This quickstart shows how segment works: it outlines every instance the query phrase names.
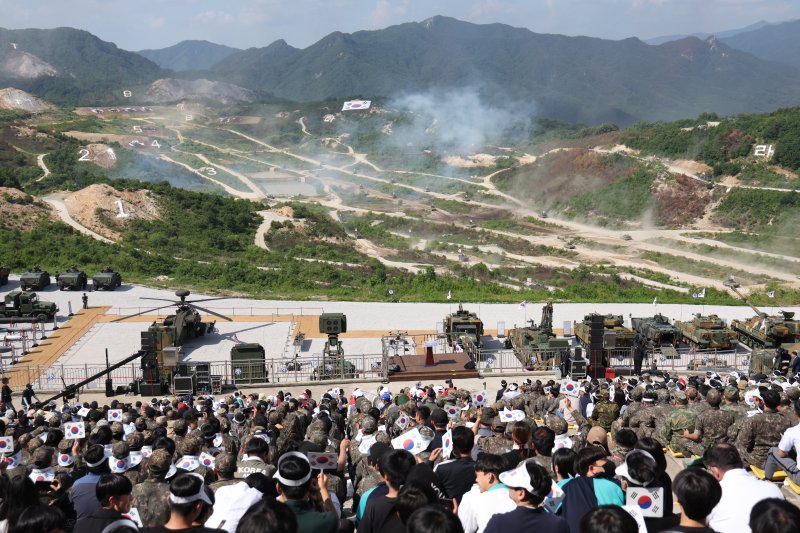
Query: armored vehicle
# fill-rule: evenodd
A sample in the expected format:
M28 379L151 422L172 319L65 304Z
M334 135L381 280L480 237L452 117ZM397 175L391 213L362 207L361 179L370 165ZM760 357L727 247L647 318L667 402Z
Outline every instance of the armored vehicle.
M8 278L10 273L10 269L6 267L0 267L0 285L4 285L8 283Z
M22 274L20 278L20 286L22 290L40 290L50 285L51 282L49 273L40 269L38 265L35 265L31 270Z
M323 362L314 369L314 377L319 380L330 379L354 379L358 377L357 370L354 364L344 359L344 352L339 335L347 331L346 315L342 313L324 313L320 315L319 324L320 333L327 334L328 340L323 349Z
M76 266L72 265L69 270L56 275L56 281L60 291L68 289L73 290L85 290L88 283L88 279L86 273L78 270Z
M553 305L549 300L542 309L542 314L540 324L536 325L533 319L529 320L531 326L520 328L514 328L510 330L504 346L513 350L514 354L526 369L543 368L549 369L561 362L554 360L557 355L563 356L569 352L570 340L562 338L558 340L552 329Z
M113 290L121 286L121 275L109 266L107 266L102 271L95 274L92 279L94 290L104 289L105 290Z
M693 347L700 349L711 349L728 350L733 348L735 344L736 333L726 325L725 321L715 314L704 316L698 313L689 322L676 321L675 325L678 329L680 333L680 340Z
M624 320L622 315L618 315L608 314L603 317L604 331L604 346L606 349L623 348L629 348L633 346L635 335L632 330L624 326ZM574 326L574 332L579 342L584 348L588 348L590 341L590 336L592 317L597 315L591 314L585 316L582 322L576 322Z
M746 297L738 290L739 284L732 280L728 280L723 284L731 288L757 315L747 320L732 319L731 327L736 333L737 339L751 348L779 348L784 344L792 344L800 341L800 321L794 319L795 312L781 311L779 315L770 315L760 310L748 301Z
M642 341L646 343L650 347L659 347L669 345L673 346L677 345L680 333L677 327L671 324L668 318L660 314L654 316L645 318L631 318L632 325L633 329Z
M463 350L466 338L469 338L469 342L477 348L482 347L481 338L483 334L483 323L474 312L465 311L460 303L457 312L444 316L444 333L446 337L448 345L451 347L459 346Z
M20 290L15 290L5 295L4 301L0 306L0 318L10 318L21 317L32 318L39 322L43 322L53 318L58 310L56 304L52 302L39 300L38 294L31 292L24 292Z

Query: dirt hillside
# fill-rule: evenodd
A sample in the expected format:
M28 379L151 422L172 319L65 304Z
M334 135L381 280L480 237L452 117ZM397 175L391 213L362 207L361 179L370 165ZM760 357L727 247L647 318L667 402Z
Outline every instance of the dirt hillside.
M0 109L19 110L35 113L39 113L50 110L52 106L43 100L21 90L13 88L0 89Z
M154 220L160 218L158 205L150 192L145 190L131 191L118 191L110 186L102 184L95 184L68 195L64 200L71 217L83 225L103 236L113 240L120 240L120 229L132 219ZM122 199L124 212L127 216L123 218L118 218L119 210L118 200Z
M6 229L17 229L23 231L30 231L42 222L58 220L58 216L47 203L31 196L19 190L12 188L0 187L0 225Z

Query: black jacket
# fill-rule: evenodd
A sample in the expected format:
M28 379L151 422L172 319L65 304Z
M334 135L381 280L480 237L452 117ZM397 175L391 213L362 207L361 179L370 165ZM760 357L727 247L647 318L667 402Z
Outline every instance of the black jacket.
M120 526L124 525L123 521L128 521L134 527L120 527L114 529L115 533L138 533L138 529L135 524L116 511L104 509L100 510L83 519L77 521L74 528L73 533L103 533L106 527L115 522L120 522Z

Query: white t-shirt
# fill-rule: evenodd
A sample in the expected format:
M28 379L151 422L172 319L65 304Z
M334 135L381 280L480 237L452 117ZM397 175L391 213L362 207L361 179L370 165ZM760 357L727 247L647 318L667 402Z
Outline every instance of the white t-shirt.
M478 485L474 484L471 490L464 495L458 508L458 516L466 533L482 533L489 521L494 515L506 513L514 510L516 505L509 495L507 486L500 484L496 485L486 492L481 493Z
M762 481L743 469L734 469L726 472L720 484L722 489L722 497L720 501L707 518L708 526L718 533L750 533L749 521L752 508L761 500L769 498L785 499L782 493L778 487L767 481Z
M788 454L794 447L800 457L800 425L796 425L787 429L784 433L779 443L778 448Z

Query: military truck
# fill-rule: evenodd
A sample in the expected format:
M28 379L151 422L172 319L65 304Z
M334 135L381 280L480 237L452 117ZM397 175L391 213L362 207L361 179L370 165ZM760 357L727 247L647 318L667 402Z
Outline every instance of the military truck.
M35 265L31 270L22 274L20 278L20 286L22 290L41 290L49 286L51 282L49 273L46 271L42 271L38 265Z
M113 270L111 266L107 266L102 271L95 274L92 279L94 290L98 290L103 289L112 291L121 286L121 277L120 273Z
M85 290L88 283L88 279L86 273L78 270L76 266L72 265L69 270L56 275L56 281L60 291L68 290Z
M633 330L624 326L624 319L622 315L618 315L608 314L603 317L604 333L604 347L608 349L630 348L633 345L635 336ZM585 315L583 321L574 323L574 332L579 342L584 348L588 349L590 341L590 336L592 317L597 315L595 314Z
M704 316L697 312L692 320L687 322L675 321L675 327L677 327L680 333L680 341L698 349L709 349L728 350L733 349L736 343L736 333L726 325L725 321L715 314L708 315Z
M38 294L31 292L24 292L20 290L15 290L5 295L3 303L0 306L0 318L31 318L39 322L43 322L52 319L58 310L56 304L52 302L40 300Z
M562 358L569 352L570 340L564 338L558 339L553 332L552 325L553 309L552 302L548 301L542 309L540 324L536 325L533 319L529 320L531 326L520 328L514 328L510 330L505 342L505 348L513 350L515 356L526 369L549 369L561 362L555 360L557 355Z
M236 384L252 384L269 382L268 375L268 371L265 365L265 351L264 347L256 343L240 343L233 346L230 351L230 356L233 376Z
M481 338L484 330L483 323L478 317L476 313L464 310L462 304L459 304L458 310L454 313L445 316L443 321L445 337L449 346L454 348L458 345L462 350L468 337L471 344L478 348L482 346Z
M0 285L4 285L8 283L9 273L10 275L10 269L6 267L0 267Z

